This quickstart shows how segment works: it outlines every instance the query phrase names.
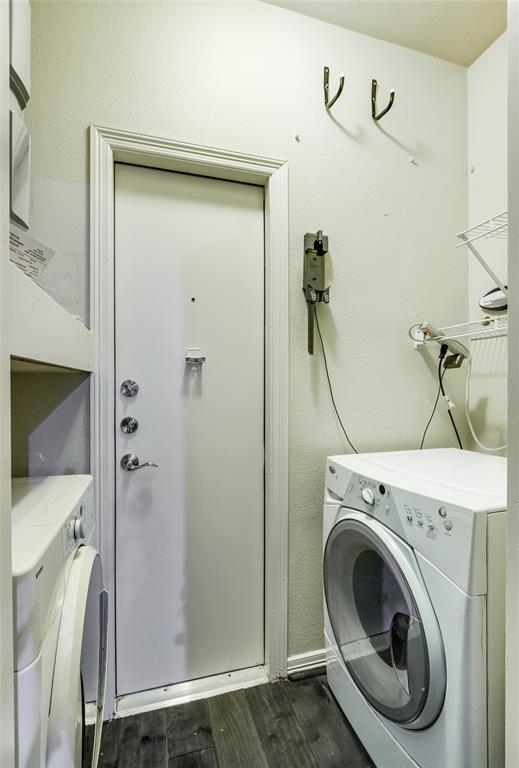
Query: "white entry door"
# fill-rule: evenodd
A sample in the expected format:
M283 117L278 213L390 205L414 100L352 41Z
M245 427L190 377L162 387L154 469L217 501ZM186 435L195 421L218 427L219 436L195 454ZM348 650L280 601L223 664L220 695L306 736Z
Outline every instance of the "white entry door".
M264 654L264 190L260 187L171 172L118 164L115 173L116 519L116 599L117 695L121 695L263 664ZM119 464L127 453L137 456L141 465L151 461L159 466L125 470ZM133 396L121 394L120 385L129 379L139 387L127 385ZM186 363L186 358L206 358L200 363Z

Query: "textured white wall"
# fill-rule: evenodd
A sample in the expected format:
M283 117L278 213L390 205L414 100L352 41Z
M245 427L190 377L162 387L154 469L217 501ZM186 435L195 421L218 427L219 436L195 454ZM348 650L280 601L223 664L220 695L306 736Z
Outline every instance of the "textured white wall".
M469 174L469 224L473 225L507 209L507 37L505 32L468 70L468 152ZM506 442L507 420L507 337L496 339L472 342L473 367L471 394L475 424L479 437L488 445L502 445ZM474 258L469 261L469 311L471 319L478 319L483 313L479 306L480 297L494 286L490 278ZM507 268L507 253L506 240L485 241L480 246L482 252L498 275L506 282Z
M301 293L303 233L320 228L330 237L331 305L319 307L337 401L359 451L417 448L435 396L435 362L429 353L415 353L407 336L408 325L423 318L438 323L456 322L467 314L467 260L456 252L455 233L465 226L467 208L466 69L262 3L33 2L33 95L27 116L33 139L33 232L58 250L42 285L73 313L87 318L88 232L88 124L93 123L289 160L290 168L290 422L290 516L289 641L291 654L322 647L321 512L325 455L346 449L330 405L320 353L311 358L306 354L306 307ZM379 79L382 104L393 86L397 92L394 109L376 126L370 118L371 77ZM331 66L331 90L335 88L340 70L347 72L344 95L328 115L323 106L322 65ZM453 444L446 414L441 412L431 428L429 446Z

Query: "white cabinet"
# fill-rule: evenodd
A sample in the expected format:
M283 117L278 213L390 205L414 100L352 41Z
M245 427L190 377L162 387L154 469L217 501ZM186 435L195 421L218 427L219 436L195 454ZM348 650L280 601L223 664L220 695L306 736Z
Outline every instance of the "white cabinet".
M10 263L7 274L9 289L9 343L13 370L30 371L42 370L41 367L35 368L34 364L88 372L93 370L94 353L92 332L84 326L40 288L14 264Z

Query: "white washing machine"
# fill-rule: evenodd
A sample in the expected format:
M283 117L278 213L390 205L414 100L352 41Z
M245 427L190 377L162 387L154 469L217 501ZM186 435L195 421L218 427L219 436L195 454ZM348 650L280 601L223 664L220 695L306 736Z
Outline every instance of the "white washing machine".
M96 703L96 725L93 754L88 766L96 767L102 726L106 656L107 594L104 590L100 555L90 543L95 526L92 477L85 475L23 479L14 479L12 486L12 551L15 634L15 667L17 768L79 768L87 762L83 758L84 745L85 699Z
M328 682L340 706L378 768L504 768L505 571L506 499L506 459L453 449L332 456L327 460L324 517L325 638Z

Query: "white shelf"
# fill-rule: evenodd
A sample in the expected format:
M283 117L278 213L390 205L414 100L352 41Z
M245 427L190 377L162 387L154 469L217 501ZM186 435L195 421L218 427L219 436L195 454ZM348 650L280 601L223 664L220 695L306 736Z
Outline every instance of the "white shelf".
M36 371L64 369L78 371L93 372L93 333L73 317L13 264L9 263L8 277L9 281L9 316L10 326L9 330L10 352L12 360L12 369L16 371Z
M417 347L422 346L431 342L441 343L445 341L453 341L457 339L466 339L479 340L504 336L508 335L508 316L484 317L478 320L472 321L431 330L431 326L427 323L417 324L410 329L410 335L412 339Z

